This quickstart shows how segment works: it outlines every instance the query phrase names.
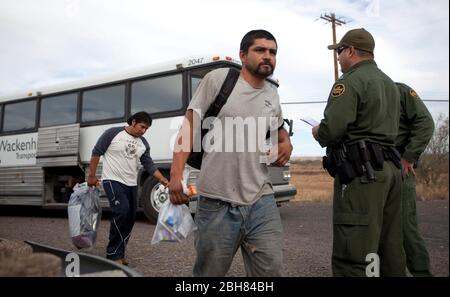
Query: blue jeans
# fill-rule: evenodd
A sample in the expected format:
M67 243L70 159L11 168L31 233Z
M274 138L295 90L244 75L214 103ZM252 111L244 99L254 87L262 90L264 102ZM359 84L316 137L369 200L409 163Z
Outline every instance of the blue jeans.
M283 258L282 247L283 241L281 220L273 194L262 197L252 205L242 206L233 205L227 202L200 196L198 200L197 212L195 218L198 229L195 234L195 245L197 256L193 271L194 276L218 277L225 276L231 265L236 251L240 246L247 276L256 277L283 276Z

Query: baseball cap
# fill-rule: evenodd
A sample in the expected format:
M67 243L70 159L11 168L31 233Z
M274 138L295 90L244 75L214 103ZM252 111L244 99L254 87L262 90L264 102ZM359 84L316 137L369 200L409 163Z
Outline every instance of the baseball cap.
M352 46L358 49L373 53L375 45L374 37L367 31L363 28L359 29L354 29L349 31L344 35L339 43L335 45L329 45L327 49L333 50L338 48L342 46Z

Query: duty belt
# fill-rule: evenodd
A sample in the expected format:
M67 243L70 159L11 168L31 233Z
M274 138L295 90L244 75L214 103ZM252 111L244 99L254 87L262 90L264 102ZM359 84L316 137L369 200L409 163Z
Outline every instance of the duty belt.
M382 170L384 161L391 161L395 164L397 168L401 169L401 157L399 153L394 147L381 145L376 143L361 140L350 144L342 144L332 149L327 149L327 155L323 159L323 166L332 177L339 176L341 183L346 184L352 181L355 177L359 177L365 174L369 181L375 180L374 171Z

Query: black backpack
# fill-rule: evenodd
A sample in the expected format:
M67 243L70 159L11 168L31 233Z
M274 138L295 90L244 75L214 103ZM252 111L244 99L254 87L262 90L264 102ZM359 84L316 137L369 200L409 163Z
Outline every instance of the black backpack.
M229 68L229 71L219 93L204 115L204 119L211 117L216 117L222 108L225 104L235 85L240 75L240 71L234 68ZM188 159L187 164L196 169L200 169L201 167L204 150L203 149L203 138L210 129L205 129L201 128L201 152L193 152L192 149Z

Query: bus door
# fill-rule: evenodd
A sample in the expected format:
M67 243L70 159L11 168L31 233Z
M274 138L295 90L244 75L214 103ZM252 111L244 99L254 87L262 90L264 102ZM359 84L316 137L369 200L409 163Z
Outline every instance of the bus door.
M38 139L36 159L36 165L42 167L44 171L44 204L67 203L72 192L72 188L76 183L84 181L84 171L80 163L79 151L80 143L80 124L71 124L67 125L39 128L38 133Z

